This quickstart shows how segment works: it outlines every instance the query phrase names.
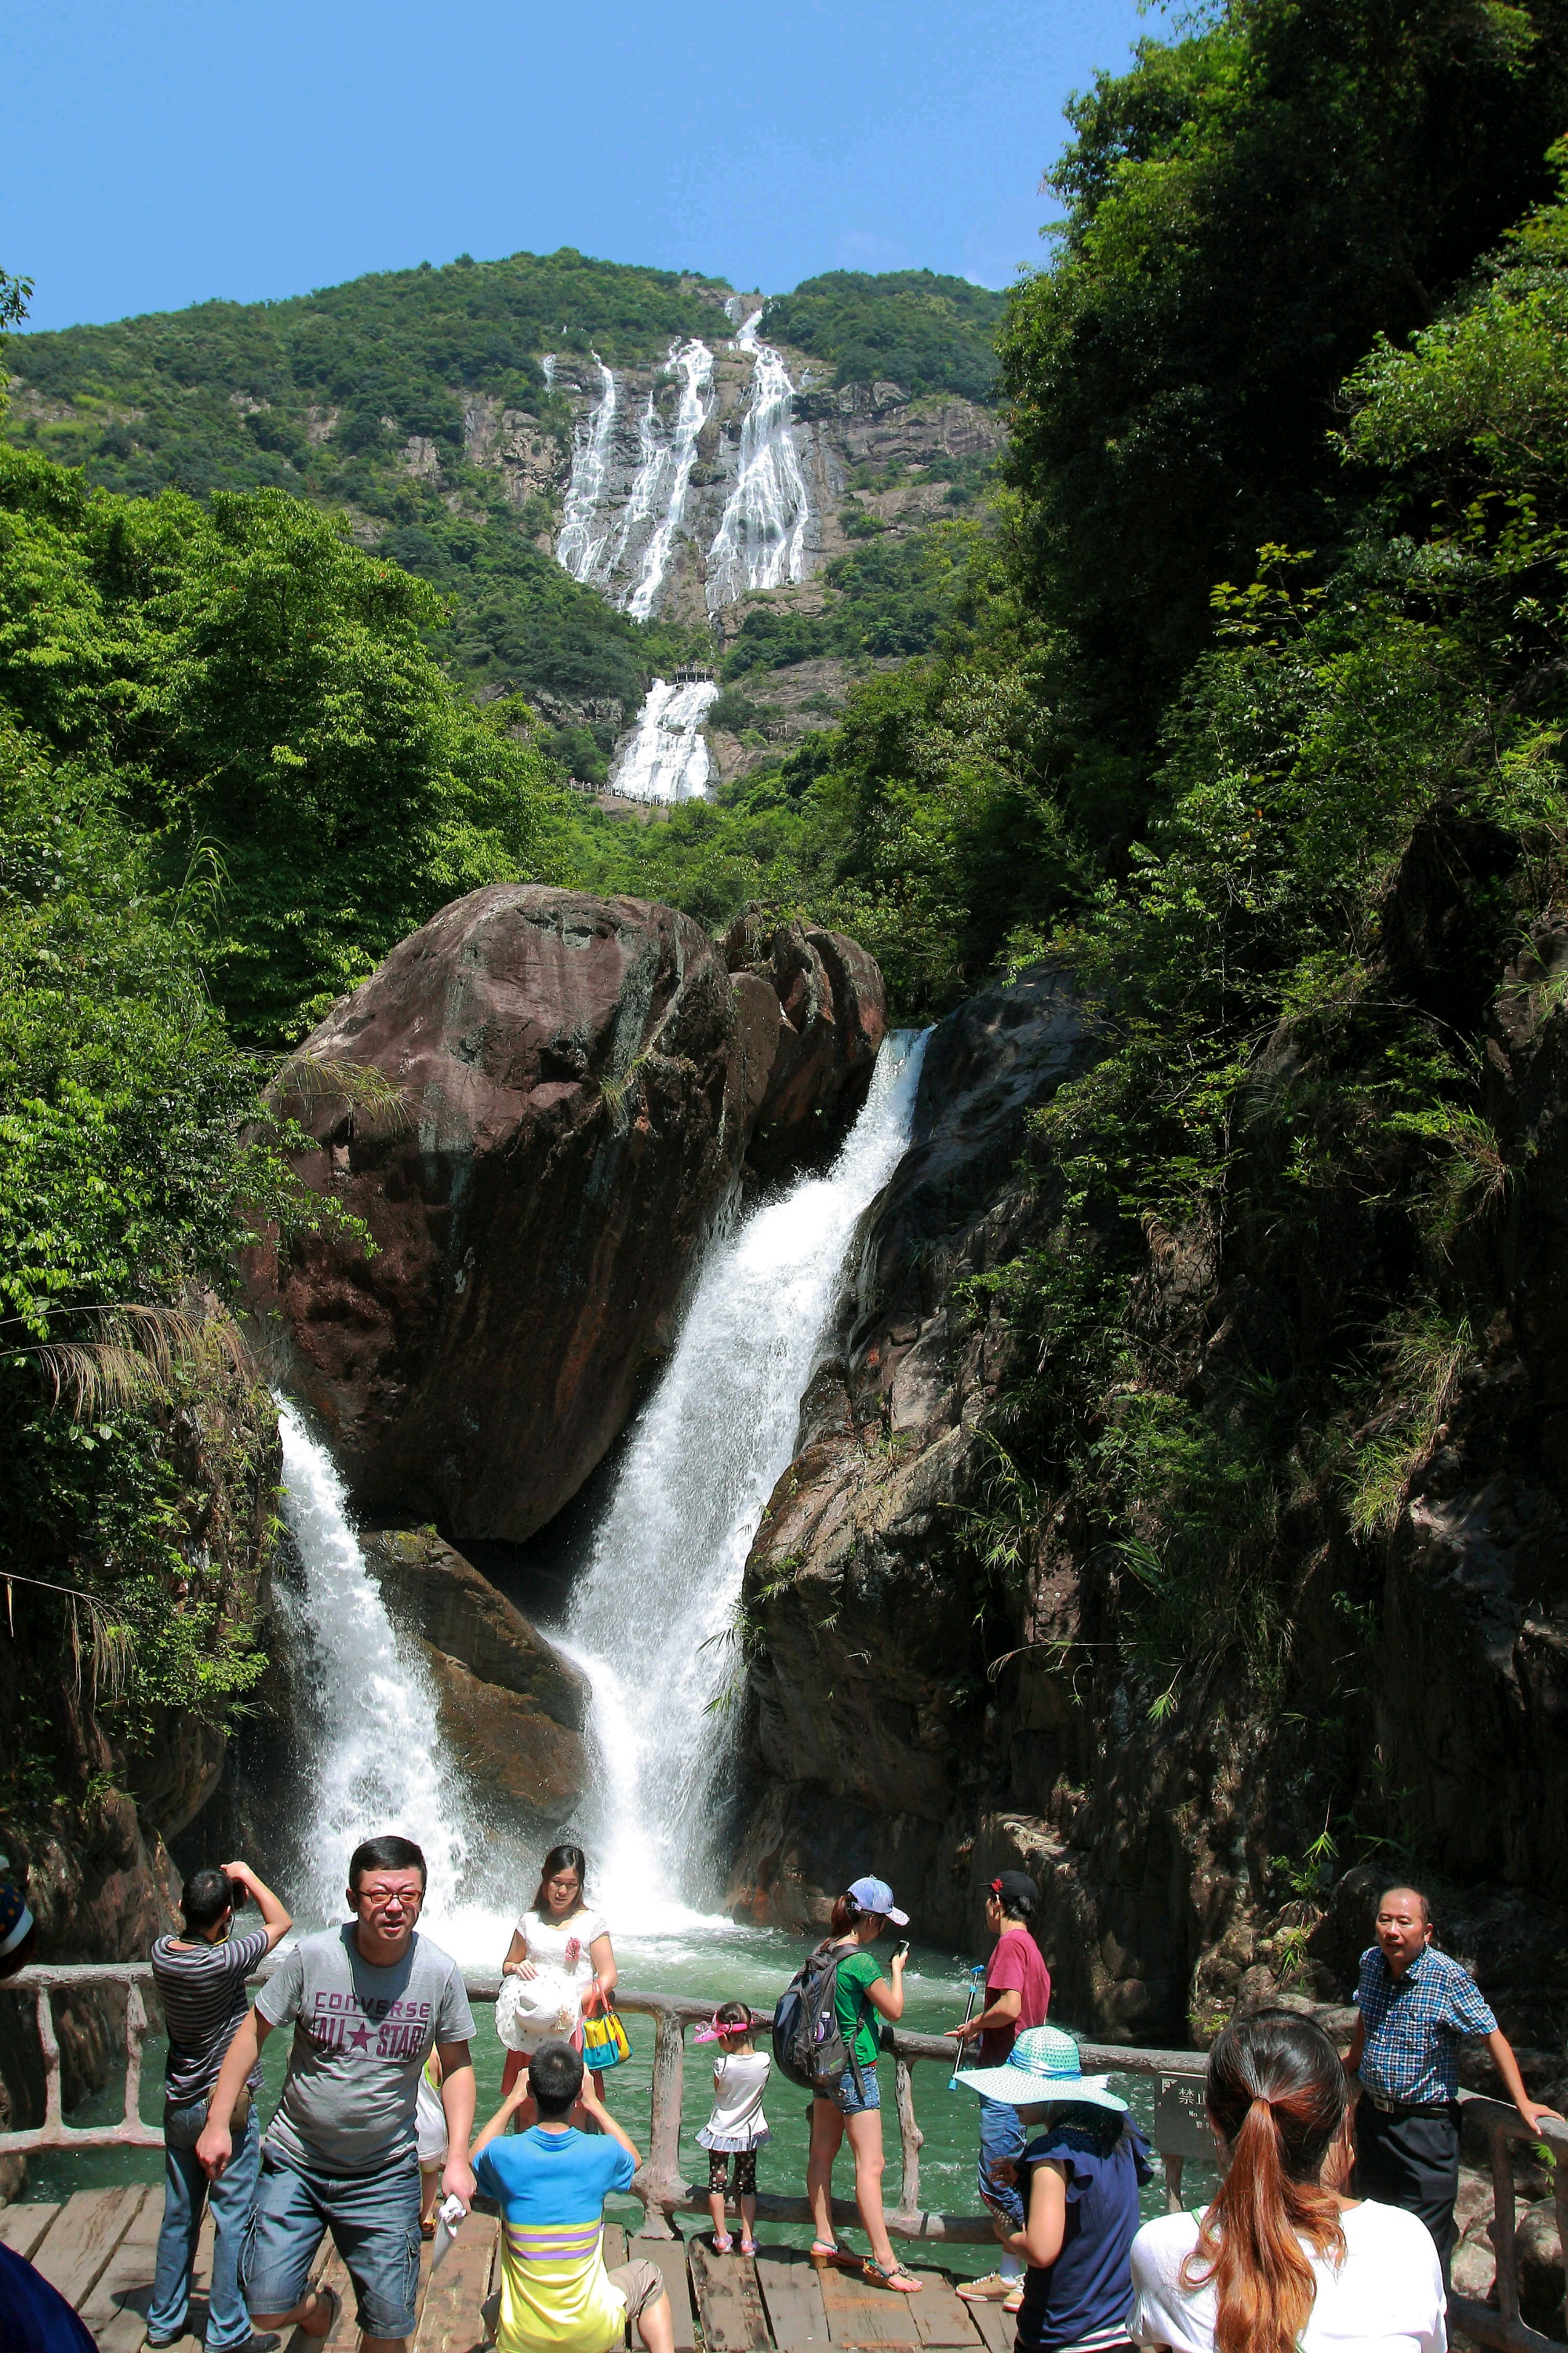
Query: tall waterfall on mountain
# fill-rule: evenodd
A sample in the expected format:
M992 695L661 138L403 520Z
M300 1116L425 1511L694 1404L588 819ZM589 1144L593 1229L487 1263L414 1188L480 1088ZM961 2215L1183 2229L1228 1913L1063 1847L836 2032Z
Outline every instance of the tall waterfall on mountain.
M633 731L619 754L609 780L612 791L625 797L643 801L673 802L703 797L712 764L701 723L720 690L711 680L673 684L655 678L642 706Z
M712 407L713 353L705 343L694 341L672 347L671 361L682 373L682 393L671 439L656 453L647 496L650 510L659 501L660 512L643 553L637 578L627 602L627 611L636 619L648 619L657 609L677 532L681 526L699 435ZM641 494L641 476L633 497Z
M312 1819L299 1855L303 1910L323 1923L340 1917L348 1857L361 1839L392 1829L422 1846L429 1868L428 1913L450 1917L478 1845L461 1781L450 1767L439 1732L434 1689L421 1662L397 1637L352 1525L344 1488L328 1451L313 1437L294 1405L278 1399L283 1453L282 1511L297 1551L302 1584L280 1577L276 1591L315 1747Z
M603 502L618 408L618 387L613 372L599 361L600 401L579 419L570 482L556 551L558 561L578 582L588 583L599 569L610 533L610 519Z
M736 341L754 354L753 386L743 427L738 476L708 554L706 598L712 613L750 591L769 589L803 578L810 501L792 432L792 387L780 353L757 338L761 311L750 315Z
M574 1593L566 1644L590 1677L600 1775L598 1876L617 1913L651 1926L682 1897L698 1897L713 1810L722 1793L727 1754L721 1699L741 1665L733 1621L746 1557L769 1496L793 1453L801 1397L832 1329L853 1228L906 1147L925 1039L904 1032L885 1041L865 1106L829 1173L800 1177L711 1248L671 1362L635 1428L586 1574Z

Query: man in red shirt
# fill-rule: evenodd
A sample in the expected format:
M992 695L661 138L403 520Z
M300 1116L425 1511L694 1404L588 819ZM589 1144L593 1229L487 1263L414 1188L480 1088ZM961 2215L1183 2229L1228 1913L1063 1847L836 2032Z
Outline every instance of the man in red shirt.
M973 2019L948 2031L961 2043L979 2043L969 2066L1004 2065L1020 2031L1046 2023L1051 1978L1032 1929L1040 1897L1035 1881L1022 1872L1009 1871L993 1879L986 1906L986 1925L997 1940L986 1972L984 2005ZM1014 2165L1023 2153L1026 2137L1016 2105L980 2096L978 2191L991 2212L999 2239L1023 2230L1025 2218L1014 2181L997 2182L991 2168L1001 2163ZM966 2301L998 2301L1010 2312L1020 2308L1023 2267L1015 2254L1003 2253L997 2272L959 2287Z

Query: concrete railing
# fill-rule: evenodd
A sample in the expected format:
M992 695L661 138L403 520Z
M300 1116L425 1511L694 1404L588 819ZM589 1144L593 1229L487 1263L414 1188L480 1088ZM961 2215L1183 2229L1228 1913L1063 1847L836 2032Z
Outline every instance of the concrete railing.
M31 1967L0 1985L0 1993L33 1998L45 2076L45 2116L39 2126L0 2134L0 2154L162 2146L162 2133L142 2120L139 2110L143 2042L151 2031L143 1989L153 1983L150 1963ZM1489 2137L1494 2191L1495 2304L1455 2295L1449 2301L1452 2325L1475 2342L1505 2353L1568 2353L1568 2340L1543 2336L1520 2319L1511 2148L1545 2142L1554 2159L1555 2207L1561 2241L1568 2247L1568 2126L1547 2121L1532 2133L1510 2105L1461 2094ZM654 2036L647 2154L631 2185L644 2210L644 2234L670 2238L673 2213L707 2214L706 2188L685 2180L679 2163L686 2031L711 2020L712 2000L619 1988L615 1999L618 2010L653 2020ZM57 1995L114 1989L124 1995L126 2070L122 2116L111 2125L69 2127L62 2110L60 2050L51 2006ZM1213 2146L1202 2107L1203 2053L1083 2042L1084 2071L1141 2076L1156 2084L1151 2142L1162 2159L1169 2208L1180 2207L1183 2167L1189 2157L1213 2162ZM955 2046L944 2037L891 2031L902 2167L897 2198L885 2215L888 2231L900 2238L952 2243L993 2243L991 2224L984 2213L941 2214L920 2206L920 2133L914 2096L914 2070L929 2062L950 2076ZM808 2223L812 2218L806 2199L759 2193L759 2214L779 2223ZM498 1973L463 1972L470 2000L493 2004L501 1983ZM834 2220L852 2228L859 2221L853 2201L834 2200ZM250 1981L260 1984L276 1965L269 1963Z

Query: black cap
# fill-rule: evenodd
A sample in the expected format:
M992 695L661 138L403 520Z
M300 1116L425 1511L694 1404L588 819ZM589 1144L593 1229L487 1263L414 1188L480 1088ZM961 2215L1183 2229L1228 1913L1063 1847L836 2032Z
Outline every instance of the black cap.
M1021 1899L1033 1907L1039 1904L1039 1890L1035 1881L1024 1873L1014 1871L1003 1871L991 1881L989 1892L999 1897L1005 1911L1011 1909L1015 1902Z

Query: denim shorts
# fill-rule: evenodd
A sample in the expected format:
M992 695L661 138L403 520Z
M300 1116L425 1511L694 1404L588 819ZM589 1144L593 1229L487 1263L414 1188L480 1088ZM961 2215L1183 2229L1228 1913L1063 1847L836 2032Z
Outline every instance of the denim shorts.
M864 2095L857 2092L853 2070L846 2066L839 2081L830 2093L818 2094L831 2099L842 2114L848 2116L880 2109L880 2094L875 2062L862 2062L860 2069Z
M239 2278L249 2312L278 2316L298 2306L309 2290L311 2269L325 2232L329 2230L355 2289L358 2326L366 2336L396 2338L413 2335L420 2256L420 2177L417 2153L411 2149L387 2167L361 2175L334 2176L264 2151L257 2193L240 2255Z

